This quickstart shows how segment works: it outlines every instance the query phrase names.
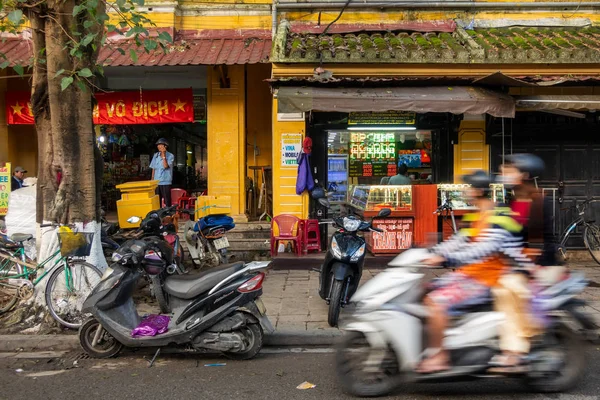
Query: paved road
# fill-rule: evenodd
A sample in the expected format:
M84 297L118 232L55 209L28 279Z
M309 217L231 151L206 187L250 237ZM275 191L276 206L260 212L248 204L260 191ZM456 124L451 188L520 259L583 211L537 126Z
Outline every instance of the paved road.
M77 367L72 366L79 353L49 358L16 359L0 357L0 399L25 399L29 400L54 399L68 400L115 399L157 400L182 399L273 399L281 400L310 399L349 399L340 390L333 377L333 355L329 353L273 353L278 350L271 349L253 361L235 362L221 358L192 355L164 355L159 357L153 367L148 367L147 357L139 353L130 353L111 360L77 360ZM600 348L590 347L590 365L579 387L570 394L542 395L528 393L518 382L502 380L430 385L410 385L389 399L423 400L445 399L484 400L529 399L588 400L599 398L600 388ZM305 381L317 384L316 388L308 390L299 390L295 387ZM226 362L226 366L208 367L204 364Z

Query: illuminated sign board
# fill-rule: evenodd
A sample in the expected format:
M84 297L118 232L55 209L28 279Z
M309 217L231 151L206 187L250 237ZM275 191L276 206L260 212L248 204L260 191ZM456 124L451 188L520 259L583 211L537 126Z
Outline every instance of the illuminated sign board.
M370 133L352 132L350 140L350 160L365 161L395 161L396 152L395 133Z

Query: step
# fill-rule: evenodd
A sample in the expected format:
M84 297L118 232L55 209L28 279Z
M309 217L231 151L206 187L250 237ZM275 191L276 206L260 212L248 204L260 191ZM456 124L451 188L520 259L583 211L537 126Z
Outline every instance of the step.
M271 227L270 223L264 223L250 222L248 223L236 223L236 224L235 228L231 231L269 231L270 233Z
M270 251L270 239L233 239L228 237L231 251Z
M247 231L239 231L235 230L227 231L226 235L228 239L239 239L237 240L246 239L261 239L270 240L271 235L270 231L259 230Z

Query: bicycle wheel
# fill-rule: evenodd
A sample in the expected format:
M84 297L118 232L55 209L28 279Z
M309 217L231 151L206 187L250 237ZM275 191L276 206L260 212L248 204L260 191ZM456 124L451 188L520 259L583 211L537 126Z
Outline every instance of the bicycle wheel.
M18 287L8 282L7 276L14 276L19 274L16 263L12 261L9 261L2 257L4 255L12 256L12 253L10 253L5 250L0 250L0 278L1 276L0 285L0 314L3 314L11 310L19 300L19 294Z
M96 267L88 263L81 261L69 261L69 274L67 275L64 264L54 270L48 281L45 294L46 302L50 313L54 319L67 328L78 329L82 324L84 317L81 311L85 301L93 289L101 281L102 273Z
M595 261L600 265L600 229L597 225L591 224L587 224L584 233L584 243L586 247Z

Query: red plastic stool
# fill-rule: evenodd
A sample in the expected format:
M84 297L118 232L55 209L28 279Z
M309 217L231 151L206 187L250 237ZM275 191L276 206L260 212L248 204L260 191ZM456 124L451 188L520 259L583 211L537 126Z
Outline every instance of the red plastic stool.
M304 252L315 250L319 252L321 251L321 242L319 225L318 220L305 220L303 226L303 236Z
M196 197L181 197L178 202L178 210L180 210L195 209ZM190 219L190 215L183 213L179 213L179 217L182 221L186 221Z

